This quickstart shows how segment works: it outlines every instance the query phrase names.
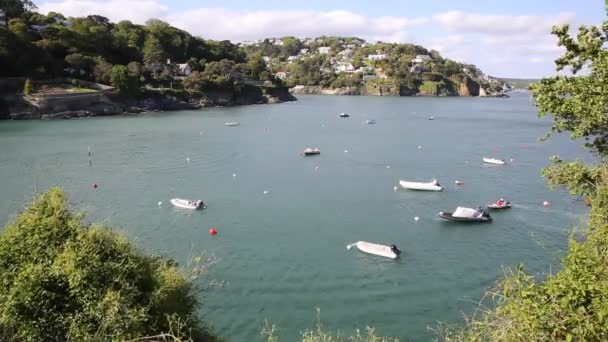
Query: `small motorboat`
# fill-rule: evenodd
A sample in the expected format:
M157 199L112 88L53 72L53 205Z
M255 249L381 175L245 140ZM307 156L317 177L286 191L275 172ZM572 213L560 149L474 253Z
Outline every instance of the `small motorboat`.
M441 212L437 215L441 218L448 220L462 222L491 222L492 219L488 212L481 207L477 209L462 207L458 207L455 211L451 213L447 212Z
M361 251L366 253L385 257L395 259L402 253L394 244L389 246L378 244L363 241L359 241L354 243L347 245L347 249L349 250L353 247L357 247Z
M174 198L169 201L175 206L175 207L192 210L203 209L205 208L204 203L202 200L191 200L176 198Z
M430 120L435 120L435 117L433 116L431 116L427 119Z
M504 161L505 160L493 158L488 158L484 157L483 160L486 163L492 164L503 165L507 163Z
M318 155L321 153L319 149L317 148L307 148L303 151L303 155L305 156L309 156Z
M433 181L426 183L428 182L413 182L400 180L399 183L402 188L413 190L432 191L441 191L444 189L443 188L435 178Z
M349 114L345 113L341 113L339 116L342 118L349 118L350 116Z
M238 122L227 122L226 121L225 126L229 127L233 127L240 126L240 123Z
M372 119L370 120L366 120L366 122L364 123L369 124L376 124L376 121Z
M495 210L502 209L506 209L511 208L511 204L509 201L505 201L505 200L501 198L497 202L489 204L487 206L488 209L497 209Z

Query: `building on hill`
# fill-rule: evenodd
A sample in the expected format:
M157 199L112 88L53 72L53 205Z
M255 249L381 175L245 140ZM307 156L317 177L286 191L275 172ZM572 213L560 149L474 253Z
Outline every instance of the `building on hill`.
M323 46L324 47L319 47L318 49L318 53L321 54L329 54L331 51L331 47Z
M279 71L275 74L275 78L283 80L284 79L288 78L290 75L290 73L283 71Z
M185 64L177 64L176 73L177 75L182 76L188 76L192 73L192 69L188 64L184 63Z
M386 60L388 56L386 54L382 53L380 54L372 54L368 55L368 60L375 61L377 61Z
M271 57L267 56L263 56L262 58L266 64L269 64L271 61Z
M339 52L338 55L344 56L343 57L343 59L348 59L352 56L353 50L349 48L347 48L344 50Z
M341 63L337 65L336 70L338 72L345 72L350 73L355 72L355 70L354 66L350 63Z
M308 54L309 50L308 48L302 48L300 51L300 55L304 55Z
M431 57L428 55L417 55L412 61L412 63L418 64L427 62L431 60Z

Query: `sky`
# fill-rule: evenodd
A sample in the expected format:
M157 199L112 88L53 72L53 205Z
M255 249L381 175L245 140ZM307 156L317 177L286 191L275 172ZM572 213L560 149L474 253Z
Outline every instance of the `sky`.
M41 13L53 11L69 16L103 15L114 21L127 20L140 24L151 18L158 18L190 33L207 39L241 41L285 36L314 37L325 35L356 36L372 42L377 41L418 44L438 51L444 56L461 62L474 64L487 74L499 77L536 78L554 74L554 61L564 51L556 45L556 38L549 33L554 24L570 24L572 32L580 25L600 25L605 18L604 2L600 0L458 0L387 0L379 1L309 0L305 1L265 0L180 1L156 0L35 0Z

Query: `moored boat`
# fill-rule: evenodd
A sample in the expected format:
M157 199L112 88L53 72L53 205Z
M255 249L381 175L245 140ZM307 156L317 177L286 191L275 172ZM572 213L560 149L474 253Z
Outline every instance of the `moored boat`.
M487 206L488 209L497 209L495 210L502 209L507 209L511 208L511 204L509 201L505 201L505 200L501 198L497 202L489 204Z
M176 198L174 198L170 200L170 201L174 206L180 208L193 210L205 208L204 203L202 200L191 200Z
M376 121L372 119L368 120L366 120L366 124L376 124Z
M413 190L430 191L442 191L444 188L440 185L438 181L434 179L432 182L413 182L400 180L399 183L402 188Z
M346 113L341 113L339 116L342 118L346 118L350 117L350 115Z
M505 160L493 158L488 158L484 157L483 160L486 163L492 164L503 165L507 163L504 161Z
M303 151L303 155L306 156L319 155L321 153L319 149L317 148L307 148Z
M491 222L492 220L491 216L484 209L480 208L476 209L463 207L457 207L454 212L441 212L437 215L441 218L448 220L462 222Z
M349 250L353 247L357 247L361 251L366 253L385 257L395 259L402 253L394 244L389 246L362 241L359 241L354 243L347 245L347 249Z
M240 123L238 122L227 122L226 121L225 126L229 127L233 127L240 126Z

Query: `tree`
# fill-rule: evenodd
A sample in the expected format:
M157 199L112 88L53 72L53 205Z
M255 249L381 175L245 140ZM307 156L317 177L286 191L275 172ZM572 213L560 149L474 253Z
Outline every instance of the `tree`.
M76 70L84 70L88 63L86 57L79 53L73 53L75 54L66 55L65 60L70 66Z
M163 63L164 59L164 52L159 40L156 36L150 34L146 37L143 49L143 55L145 63L153 64L154 68L154 74L156 75L159 65Z
M1 233L0 240L0 334L1 340L30 341L59 341L76 340L83 341L120 340L130 340L167 333L180 338L207 341L215 340L196 317L197 301L191 276L195 276L201 272L195 269L190 275L176 266L175 262L160 257L147 255L131 244L126 238L103 226L85 223L82 215L72 213L68 208L66 195L59 189L54 188L38 197ZM153 340L165 340L159 336Z
M514 341L523 339L533 341L549 340L556 341L608 341L608 274L606 266L608 262L608 151L608 89L606 85L608 81L608 20L600 27L581 26L576 39L570 36L568 26L557 26L552 31L558 38L558 44L567 50L556 62L557 70L570 69L574 75L546 78L531 87L541 117L548 115L554 117L550 133L569 132L572 139L584 139L586 148L598 159L592 164L586 164L581 161L567 162L557 157L552 158L553 164L542 171L551 186L563 186L573 194L584 196L591 207L588 217L586 237L580 241L570 238L568 252L563 261L563 269L538 283L519 266L498 283L496 309L488 312L480 319L474 320L465 330L448 331L447 340L492 340ZM584 66L588 71L583 75L577 74Z
M33 91L31 82L29 78L27 78L24 86L24 90L23 93L26 95L30 95L32 92Z
M106 61L103 57L99 56L94 59L95 64L94 69L94 78L96 82L103 84L111 84L111 79L112 65Z
M133 61L134 62L130 62L127 66L127 70L128 69L131 75L137 78L140 78L143 72L143 67L140 63Z
M0 9L4 10L5 14L8 19L21 17L27 14L36 9L35 5L32 1L28 0L0 0Z
M201 91L209 84L209 80L204 77L203 74L197 71L194 71L183 80L182 83L185 89L191 91Z
M251 77L254 78L258 76L262 72L266 69L266 65L260 53L255 53L250 56L248 61L247 64L251 72Z
M117 88L119 92L123 94L134 95L138 93L139 87L139 78L132 75L129 71L127 67L122 65L116 65L112 67L111 74L111 82L113 86Z

